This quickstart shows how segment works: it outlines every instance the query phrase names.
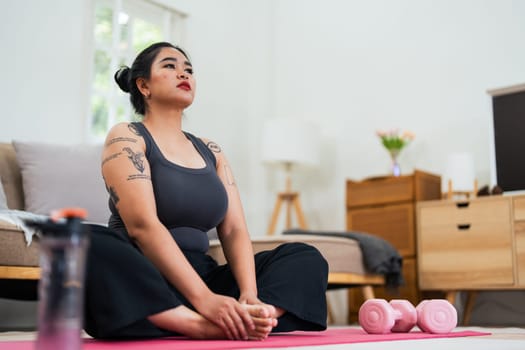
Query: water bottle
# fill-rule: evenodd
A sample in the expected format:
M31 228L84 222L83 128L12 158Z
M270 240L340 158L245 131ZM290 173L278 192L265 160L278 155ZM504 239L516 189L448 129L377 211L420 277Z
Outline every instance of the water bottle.
M87 214L85 210L68 208L54 213L48 221L27 223L41 231L40 246L40 261L41 275L38 287L38 331L36 343L36 350L78 350L82 348L83 309L85 265L86 255L89 243L89 235L87 226L82 224L82 220L86 218Z

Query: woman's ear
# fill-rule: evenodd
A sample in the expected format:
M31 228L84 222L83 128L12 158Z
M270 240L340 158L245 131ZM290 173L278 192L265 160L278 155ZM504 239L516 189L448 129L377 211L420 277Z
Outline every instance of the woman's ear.
M149 89L148 83L147 83L146 79L142 78L137 78L136 80L136 84L138 89L145 98L146 99L148 99L150 97L151 93Z

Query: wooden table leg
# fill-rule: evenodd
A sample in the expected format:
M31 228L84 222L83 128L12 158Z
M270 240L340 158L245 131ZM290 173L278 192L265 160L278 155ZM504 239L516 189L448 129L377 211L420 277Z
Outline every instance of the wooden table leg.
M327 323L329 324L333 324L334 322L334 317L331 304L329 299L329 295L327 294L326 298L327 304Z
M355 305L362 302L364 299L366 302L366 300L375 298L374 288L370 285L368 284L366 285L361 285L361 292L363 296L363 300L360 300L361 299L356 296L356 290L350 291L349 289L347 294L348 306L348 313L347 324L351 324L356 321L352 318L352 311L350 308ZM352 299L356 298L356 300Z
M280 211L280 210L282 203L282 198L278 195L275 205L270 222L267 233L267 235L273 235L275 230Z
M470 322L471 313L475 302L475 299L477 295L477 291L468 291L467 294L467 298L465 304L463 315L462 325L465 326Z
M446 294L446 300L450 302L453 306L455 304L457 293L457 291L447 291Z
M362 287L362 291L363 295L365 301L369 299L373 299L375 296L372 286L368 285L366 285Z

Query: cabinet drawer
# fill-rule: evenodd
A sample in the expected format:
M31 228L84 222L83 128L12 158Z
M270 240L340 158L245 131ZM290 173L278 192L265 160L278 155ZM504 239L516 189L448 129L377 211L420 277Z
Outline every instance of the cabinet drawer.
M468 229L459 229L454 225L447 226L443 225L420 229L418 239L418 257L420 288L425 289L457 289L488 285L511 286L514 282L511 228L510 221L505 224L495 223L489 223L479 224L474 221Z
M514 220L525 220L525 196L518 196L514 198Z
M411 256L415 255L415 235L414 204L401 204L397 205L392 205L381 207L365 209L347 210L347 229L351 231L360 231L376 235L386 240L396 248L402 256Z
M347 181L347 207L350 208L373 205L379 205L398 202L409 201L413 201L414 193L413 176L401 176L399 177L383 177L359 182Z
M457 229L471 225L480 226L487 224L492 225L504 225L509 226L511 219L511 202L506 198L501 197L496 200L491 200L487 201L481 200L458 202L442 201L430 203L431 202L421 203L418 207L418 218L421 229L444 227L448 230Z
M457 256L428 255L423 259L419 258L419 286L421 290L445 290L472 289L478 287L482 289L488 286L493 288L500 287L503 289L506 287L512 287L514 283L512 267L511 263L507 263L508 259L507 255L502 258L495 256L491 254L490 260L498 261L488 267L482 264L488 259L474 259L482 257L478 254L473 254L470 256L462 256L460 261ZM440 264L443 259L449 262L456 260L455 266L449 267L450 264ZM464 263L468 259L468 263Z

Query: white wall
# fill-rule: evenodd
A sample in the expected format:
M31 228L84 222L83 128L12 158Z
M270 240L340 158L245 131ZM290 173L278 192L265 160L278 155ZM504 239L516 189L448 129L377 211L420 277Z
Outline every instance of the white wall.
M0 14L0 41L1 45L0 64L0 100L2 105L0 135L0 141L7 142L14 139L23 140L70 143L80 142L86 140L85 123L89 99L89 91L91 60L91 32L88 28L92 19L90 1L52 0L54 1L24 0L2 2Z
M273 101L275 114L318 121L325 136L324 166L313 183L303 183L309 203L309 217L315 218L315 228L344 228L344 183L347 178L358 179L388 173L389 157L374 134L377 129L396 128L413 130L416 140L400 154L402 173L408 173L417 168L443 175L446 154L456 151L467 151L473 154L480 186L489 182L489 152L491 120L491 104L486 89L525 82L525 2L488 0L482 1L379 0L365 1L303 1L285 0L276 2L275 30L275 62L271 70L274 77Z

